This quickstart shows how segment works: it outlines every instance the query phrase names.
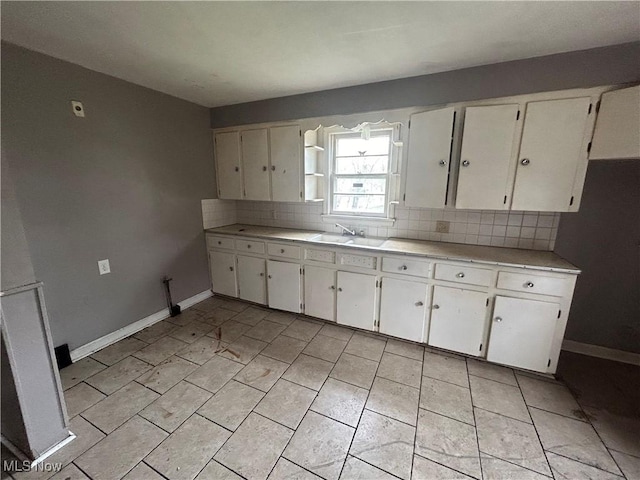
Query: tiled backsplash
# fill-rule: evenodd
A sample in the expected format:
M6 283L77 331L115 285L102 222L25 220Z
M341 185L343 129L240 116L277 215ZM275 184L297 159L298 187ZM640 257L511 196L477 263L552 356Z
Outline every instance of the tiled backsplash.
M397 207L395 213L396 221L392 227L380 227L361 220L341 221L345 225L364 230L367 236L407 238L425 240L543 250L553 250L560 217L560 213L538 212L517 212L441 209L420 209ZM325 222L322 218L322 203L309 204L243 201L216 201L225 204L214 208L226 212L218 214L218 226L235 222L239 223L336 232L341 231L331 222ZM438 233L436 229L438 221L448 222L449 233ZM228 204L235 204L235 214L228 213L232 207ZM205 229L207 224L203 200L203 215L205 215ZM229 219L227 223L220 223L223 218Z
M204 228L212 228L237 223L236 206L236 201L232 200L206 199L201 200L202 205L203 225Z

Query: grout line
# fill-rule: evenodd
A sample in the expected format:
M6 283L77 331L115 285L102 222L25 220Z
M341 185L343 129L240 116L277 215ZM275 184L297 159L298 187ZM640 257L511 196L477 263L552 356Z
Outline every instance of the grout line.
M495 455L482 451L479 452L483 455L485 455L490 457L518 467L535 473L541 475L542 475L548 478L554 478L552 472L551 475L545 474L542 473L532 469L505 459L498 457Z
M473 395L471 387L471 382L467 359L466 358L464 362L465 368L466 373L467 371L467 379L469 386L469 391L471 404L471 408L473 417L474 424L473 426L475 431L476 439L476 444L478 451L478 460L480 467L480 480L484 479L484 470L482 466L482 461L480 453L479 438L476 418L473 400Z
M168 478L163 474L157 470L151 465L145 462L144 459L136 465L136 466L140 464L140 463L144 463L144 464L163 478L168 480Z

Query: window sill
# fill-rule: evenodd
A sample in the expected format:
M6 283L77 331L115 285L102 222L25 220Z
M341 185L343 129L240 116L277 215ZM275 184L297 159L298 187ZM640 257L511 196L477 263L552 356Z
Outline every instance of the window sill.
M373 217L354 215L345 215L325 214L321 216L323 223L330 223L341 222L350 225L359 225L363 224L389 227L393 226L396 220L395 218Z

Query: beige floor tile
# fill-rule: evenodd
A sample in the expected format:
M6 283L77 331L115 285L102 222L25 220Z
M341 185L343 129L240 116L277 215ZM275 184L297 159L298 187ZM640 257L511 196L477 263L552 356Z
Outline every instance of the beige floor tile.
M210 332L207 335L226 343L232 343L238 339L247 331L252 327L238 322L230 320L215 328Z
M483 453L481 453L481 457L482 471L485 479L490 480L548 480L549 477L525 468ZM576 479L566 479L569 480L578 480Z
M355 333L349 341L345 349L345 353L347 353L379 362L381 358L386 345L386 340L381 337L376 337Z
M313 390L285 380L280 379L254 409L255 412L292 429L296 429L316 396L317 392Z
M172 356L157 366L152 370L141 375L137 380L141 384L161 394L165 393L171 388L197 369L198 365L194 364L176 356Z
M136 338L147 343L152 343L165 336L172 331L179 327L176 325L165 320L154 324L134 334L134 338Z
M204 364L229 345L214 338L208 336L204 336L192 343L187 345L182 349L176 355L198 365Z
M198 410L199 414L217 423L230 430L236 430L264 396L263 392L238 382L231 380L223 387L208 401Z
M307 342L291 337L280 335L273 340L260 354L288 363L292 363L304 349L307 344Z
M183 326L187 325L192 322L198 320L202 315L202 311L194 308L189 308L189 309L182 311L179 315L172 317L167 318L166 321L174 324L179 326Z
M393 354L402 356L416 360L423 361L424 347L415 343L402 341L394 339L388 339L386 344L385 351Z
M620 480L621 477L574 460L561 456L555 454L551 452L547 452L546 454L555 479L567 479L610 480Z
M372 387L365 408L414 426L416 425L420 392L418 389L382 378L376 377Z
M215 456L215 460L249 480L263 480L268 476L293 434L293 431L255 413L251 413Z
M618 475L621 473L611 456L593 428L590 424L559 415L532 408L530 410L537 431L543 446L546 451L552 452Z
M238 313L222 308L218 307L206 312L205 311L199 321L213 325L217 326L221 325L236 315Z
M276 382L289 367L289 364L262 355L258 355L239 372L234 378L236 380L257 389L268 392Z
M51 480L91 480L84 473L73 464L70 464L64 468L59 472L51 477Z
M480 451L540 473L550 476L550 471L535 429L533 425L476 408L475 414L478 439Z
M105 395L92 387L85 383L80 383L64 392L64 397L66 404L67 412L70 419L105 398Z
M273 341L286 327L283 325L278 323L265 320L262 320L257 324L245 333L246 336L267 342L268 343Z
M193 321L171 332L169 335L186 343L192 343L216 328L213 325L199 321Z
M470 383L473 405L483 409L529 423L531 423L530 417L519 388L484 378L472 376L470 379Z
M636 480L640 479L640 457L633 456L622 452L618 452L614 450L610 450L610 452L619 466L625 476L629 480Z
M87 420L107 434L112 432L117 428L159 397L158 394L135 382L131 382L113 394L104 399L92 407L83 412L82 416Z
M80 456L74 463L92 478L96 480L117 479L122 477L167 437L167 433L140 417L135 416L107 437Z
M196 480L242 480L242 478L230 470L214 460L211 460L204 469L200 472L196 478Z
M350 454L385 471L407 480L411 477L411 462L414 448L415 428L387 417L365 410L359 424L350 450Z
M329 362L302 354L300 354L283 375L282 378L315 390L320 390L335 364Z
M212 396L211 393L183 380L160 397L140 412L139 415L165 430L165 431L172 432L177 428Z
M385 352L382 357L377 373L377 376L381 377L416 388L420 388L422 366L422 362L397 355Z
M343 471L340 477L340 480L394 480L397 478L353 456L348 456L344 466Z
M192 480L205 466L230 436L230 432L210 421L198 415L193 415L178 428L149 455L145 459L146 463L171 480Z
M412 480L467 480L473 478L456 471L455 471L424 458L416 455L414 457L412 472Z
M134 353L133 356L145 362L155 366L158 365L189 344L187 343L172 337L166 336Z
M220 300L223 302L220 305L220 307L237 312L241 312L248 308L249 304L239 301L226 298Z
M348 342L352 336L354 332L354 330L329 323L325 323L322 327L318 333L325 336L333 338L338 340L342 340Z
M582 410L566 386L545 380L541 380L528 376L518 374L517 376L519 385L527 405L559 414L575 418L581 420L586 420Z
M328 377L310 408L314 411L356 428L369 393L368 390Z
M221 297L214 296L206 299L190 307L195 310L199 310L200 312L205 313L210 311L223 305L224 301Z
M319 334L317 334L306 347L303 352L308 355L312 356L335 363L338 359L347 344L347 340L341 340Z
M296 465L281 456L267 480L320 480L321 478L306 470Z
M186 378L187 381L213 393L215 393L244 367L242 364L229 360L220 356L215 356L209 361L202 365Z
M476 478L481 478L481 469L476 432L473 426L421 409L419 414L415 446L415 453L421 456Z
M283 335L292 337L307 342L311 341L312 339L322 327L322 324L298 318L282 332Z
M126 357L147 346L147 343L132 337L127 337L107 347L100 350L92 355L90 356L101 363L109 366L114 364Z
M128 473L122 480L164 480L164 477L143 462L141 462Z
M331 372L330 376L337 379L360 387L369 389L372 384L379 364L375 361L349 354L345 352L341 356Z
M106 366L89 357L86 357L60 370L60 376L63 390L68 389L76 385L101 371L105 370Z
M420 401L420 407L472 425L474 424L474 419L470 393L469 389L456 385L427 377L423 377L421 388Z
M235 321L251 326L255 326L269 314L269 310L259 308L255 307L248 307L240 313L234 317Z
M625 414L619 414L614 410L585 406L584 411L604 443L608 448L635 456L640 458L640 416L631 417Z
M259 340L244 336L241 336L222 351L218 355L246 365L268 345L267 343Z
M267 320L287 326L294 322L296 318L296 315L291 313L278 311L271 311L265 319Z
M486 362L473 359L467 359L467 365L469 374L507 384L514 386L517 386L517 382L513 370L509 368L496 365Z
M151 369L150 365L133 357L128 357L115 364L103 370L86 380L88 384L108 395L113 393Z
M309 411L296 431L284 452L282 456L327 480L337 480L342 469L355 429L313 412Z
M435 379L452 383L469 389L469 380L467 370L466 359L429 352L425 352L424 356L423 375Z

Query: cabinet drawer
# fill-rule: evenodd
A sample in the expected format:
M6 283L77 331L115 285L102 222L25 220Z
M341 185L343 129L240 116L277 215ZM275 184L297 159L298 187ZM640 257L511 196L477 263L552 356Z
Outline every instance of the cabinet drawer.
M389 257L383 257L382 262L382 271L386 272L410 275L422 277L428 277L430 265L430 263L411 259L405 259Z
M376 269L377 264L376 257L370 256L350 254L340 254L339 259L339 264L349 266L371 269Z
M261 254L265 254L265 246L264 242L245 240L236 240L235 243L236 249L240 252L248 252Z
M207 247L211 249L225 249L234 250L234 241L232 238L223 236L215 236L209 235L206 237Z
M326 263L331 263L331 264L335 263L335 252L325 250L309 249L305 249L305 259L309 260Z
M286 244L280 244L268 243L267 246L267 251L270 256L274 256L293 259L300 259L300 247L292 245Z
M499 272L497 288L539 294L555 296L564 296L569 286L569 279L546 276L533 275L525 273Z
M434 278L438 280L442 280L474 285L485 286L490 286L492 279L493 272L490 270L466 266L460 266L444 264L436 264Z

